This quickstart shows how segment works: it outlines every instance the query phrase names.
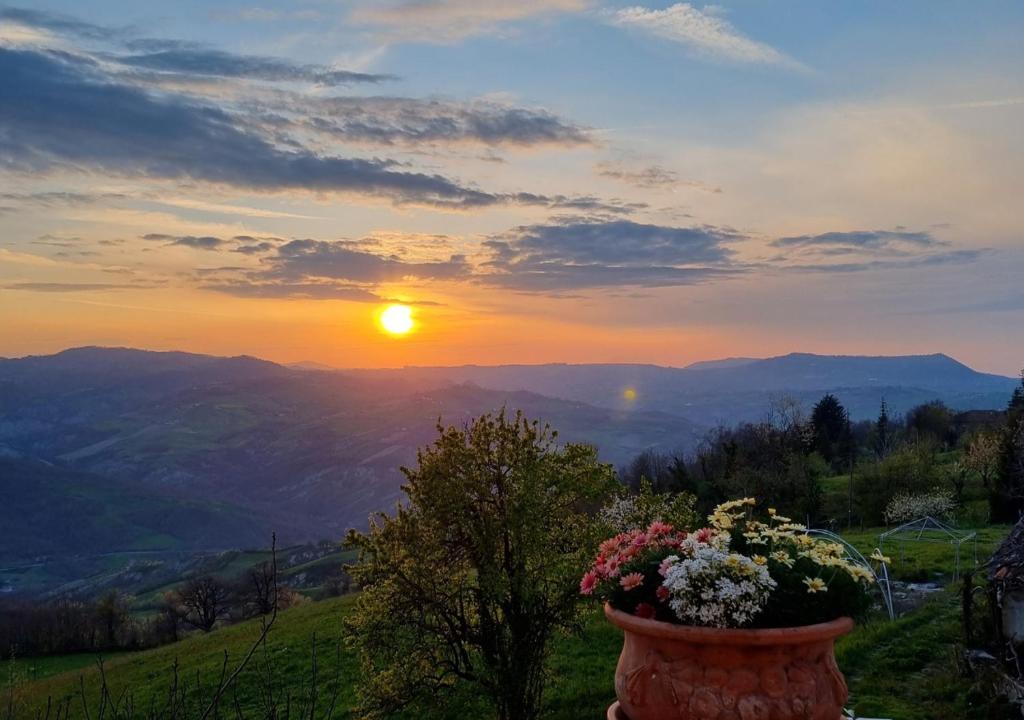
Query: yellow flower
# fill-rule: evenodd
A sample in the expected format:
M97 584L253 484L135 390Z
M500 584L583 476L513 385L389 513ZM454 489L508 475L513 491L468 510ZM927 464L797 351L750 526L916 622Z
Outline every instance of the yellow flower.
M851 565L845 569L853 579L870 584L875 582L875 578L872 572L860 565Z
M771 554L771 556L774 560L789 567L793 566L794 562L793 558L785 551L776 551Z
M768 512L769 516L775 516L777 512L775 508L768 508Z
M883 555L879 549L875 549L870 558L878 562L886 564L891 564L891 559L887 556Z
M827 584L820 578L815 578L805 577L803 582L808 588L808 593L814 593L827 591Z
M768 561L766 557L758 554L754 554L751 559L758 565L766 565Z

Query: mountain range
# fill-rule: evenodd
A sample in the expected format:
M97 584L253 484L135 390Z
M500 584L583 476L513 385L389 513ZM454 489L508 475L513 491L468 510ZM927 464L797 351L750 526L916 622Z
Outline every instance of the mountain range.
M0 360L0 527L11 529L0 549L0 588L4 587L4 566L30 567L76 558L264 546L273 530L284 543L340 537L347 527L364 526L371 512L390 509L401 498L401 465L414 463L416 450L432 441L438 422L453 425L504 406L552 424L561 440L593 443L605 461L621 465L649 446L667 452L691 450L710 427L763 417L774 398L790 395L808 406L826 392L835 392L856 419L876 415L883 395L894 414L937 397L956 409L1003 408L1016 380L977 372L943 355L883 358L794 355L765 359L737 358L680 368L645 365L540 365L413 367L395 370L327 370L312 364L289 367L253 358L91 347L72 349L53 355ZM65 569L59 579L72 578L77 570ZM77 573L96 565L82 562Z
M656 411L682 416L703 427L763 419L773 401L782 397L794 398L809 409L826 391L838 395L854 421L876 417L883 397L891 413L900 414L921 403L938 399L959 410L1002 407L1017 381L1012 378L979 372L943 354L892 357L832 356L794 353L765 359L737 358L696 363L685 368L632 364L460 366L456 367L411 367L395 370L358 370L345 372L369 379L392 378L424 387L466 383L497 390L519 389L559 398L627 411Z

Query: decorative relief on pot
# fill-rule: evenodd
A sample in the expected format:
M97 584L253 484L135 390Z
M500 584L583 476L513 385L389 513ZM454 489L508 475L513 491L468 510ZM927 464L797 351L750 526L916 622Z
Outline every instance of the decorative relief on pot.
M743 666L727 662L732 667L710 664L697 652L692 656L672 659L655 649L646 653L642 664L628 669L617 676L619 696L634 708L673 708L678 720L834 720L834 709L845 704L848 694L846 684L830 652L812 662L809 658L778 656L772 658L754 653Z

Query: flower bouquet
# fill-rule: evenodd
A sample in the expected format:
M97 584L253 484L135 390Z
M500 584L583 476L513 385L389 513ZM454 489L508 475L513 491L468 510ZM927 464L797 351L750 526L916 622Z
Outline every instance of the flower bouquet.
M660 521L621 533L603 542L591 567L581 579L580 593L604 600L607 618L625 631L625 642L616 675L617 702L608 717L642 720L661 717L706 718L730 709L743 718L838 718L847 695L845 682L834 661L834 639L848 631L870 606L870 585L876 580L872 568L849 559L843 545L810 535L805 528L769 508L763 518L754 517L755 499L746 498L721 504L708 518L708 526L695 531L684 531Z

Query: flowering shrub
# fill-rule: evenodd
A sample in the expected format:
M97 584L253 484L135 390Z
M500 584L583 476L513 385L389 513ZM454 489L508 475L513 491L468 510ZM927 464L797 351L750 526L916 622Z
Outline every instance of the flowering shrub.
M709 526L691 533L677 531L673 526L656 520L647 527L620 533L602 543L591 569L581 578L580 593L607 601L614 608L643 617L684 624L715 627L784 627L822 622L846 615L861 616L869 605L868 585L875 580L872 570L849 560L842 545L809 536L805 528L769 509L766 522L750 517L755 501L749 498L720 504L709 518Z
M650 482L643 478L637 493L620 496L614 499L599 512L599 520L613 533L626 532L639 528L647 528L652 522L659 521L670 523L676 527L689 527L697 523L699 518L694 510L695 498L691 493L655 493Z
M947 518L951 516L956 507L956 502L952 491L935 488L930 492L917 494L901 493L894 496L887 505L884 514L887 523L895 523L911 521L927 516L938 518Z

